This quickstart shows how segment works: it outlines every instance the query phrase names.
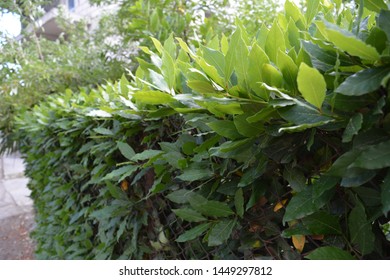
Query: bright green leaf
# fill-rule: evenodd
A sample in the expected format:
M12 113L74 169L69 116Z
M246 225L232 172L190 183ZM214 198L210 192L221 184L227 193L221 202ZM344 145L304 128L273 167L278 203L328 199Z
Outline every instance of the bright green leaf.
M310 26L310 24L314 18L318 13L319 6L320 4L320 0L307 0L306 3L306 11L305 18L306 16L306 21Z
M298 84L298 88L305 100L313 105L318 108L321 109L324 100L326 95L326 83L324 78L318 70L310 67L304 63L302 63L299 68L297 80Z
M283 32L279 26L277 22L277 20L275 20L268 34L265 46L265 50L271 61L275 63L277 62L277 55L279 50L283 51L284 52L286 48L284 36Z
M175 101L175 99L169 94L158 91L138 91L133 94L133 97L139 102L152 105L167 104Z
M370 10L378 13L382 10L388 10L388 8L384 1L382 0L364 0L364 7Z

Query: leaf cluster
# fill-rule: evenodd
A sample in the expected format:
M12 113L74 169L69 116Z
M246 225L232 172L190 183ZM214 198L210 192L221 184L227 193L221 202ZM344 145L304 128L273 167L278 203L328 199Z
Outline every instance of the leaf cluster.
M319 1L310 1L304 13L290 1L286 1L285 9L270 26L263 25L256 36L251 36L240 23L231 36L217 36L196 48L190 47L184 40L170 36L163 42L153 38L153 48L141 47L148 59L139 59L140 65L129 82L125 78L87 93L53 96L18 119L21 147L27 163L27 172L37 209L38 225L35 234L38 244L38 256L44 258L72 258L111 259L124 258L205 259L387 259L390 254L390 241L386 238L389 220L390 200L390 146L389 123L390 33L386 24L390 19L389 9L382 0L378 6L369 1L355 13L340 1Z

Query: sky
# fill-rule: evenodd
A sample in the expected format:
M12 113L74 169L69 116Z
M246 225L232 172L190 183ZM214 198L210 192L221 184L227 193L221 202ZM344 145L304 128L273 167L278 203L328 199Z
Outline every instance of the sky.
M0 32L4 32L10 34L8 35L16 36L20 34L21 25L18 17L13 14L9 13L0 14Z

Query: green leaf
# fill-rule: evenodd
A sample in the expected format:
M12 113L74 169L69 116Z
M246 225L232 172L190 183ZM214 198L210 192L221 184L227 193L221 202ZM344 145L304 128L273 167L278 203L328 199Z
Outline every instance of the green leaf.
M139 102L152 105L168 104L175 101L175 100L170 94L161 92L162 91L137 91L139 92L135 92L132 96Z
M210 231L209 235L208 236L208 246L217 246L221 245L226 242L229 238L236 224L236 220L225 220L219 222L215 225L213 227Z
M213 131L222 136L233 140L240 138L242 138L242 135L238 132L234 122L226 120L220 120L212 122L206 124L213 130Z
M283 173L283 178L288 182L292 189L293 189L298 192L303 190L306 186L306 179L302 171L301 171L297 168L292 168L288 166L287 165Z
M372 231L372 226L369 220L368 222L364 207L359 201L356 206L352 210L349 215L348 220L349 229L350 233L350 239L351 243L358 245L360 252L364 255L371 253L374 249L375 243L375 236Z
M378 26L385 32L387 36L387 40L390 41L390 11L388 10L382 10L379 14L377 21Z
M279 68L282 73L285 80L287 84L287 88L292 89L290 90L297 91L298 89L297 84L298 68L297 66L291 57L286 54L286 53L279 50L277 57L277 64Z
M177 216L186 221L191 222L201 222L206 220L208 220L204 217L198 212L192 209L187 208L183 208L181 209L174 209L172 210Z
M161 71L168 86L170 90L174 89L175 85L176 78L175 71L175 64L173 59L170 54L166 51L164 50L162 57L162 62Z
M378 144L369 146L359 155L351 166L352 167L358 167L366 169L378 169L390 166L390 141L386 141Z
M307 259L314 260L355 260L355 257L354 257L348 252L336 247L328 246L324 246L326 247L321 247L316 249L306 256Z
M341 50L346 52L353 56L357 56L365 60L376 61L380 59L380 55L374 47L369 45L362 41L353 34L347 31L341 29L337 26L329 23L327 23L326 33L328 40Z
M106 175L102 180L109 180L118 179L119 177L123 178L132 175L138 168L138 166L130 165L126 165L115 170ZM121 181L120 179L119 181Z
M383 79L388 75L390 71L390 67L386 66L382 67L365 69L353 75L348 77L335 91L344 95L353 96L360 96L374 91L380 88Z
M208 179L212 177L214 175L212 171L207 168L200 169L196 168L187 168L189 169L185 169L183 173L175 178L185 181L192 182L194 181Z
M315 202L313 199L313 187L306 187L306 189L298 193L294 196L292 198L288 204L286 208L285 214L283 218L283 222L285 222L305 217L317 211L326 204L329 199L334 192L328 191L323 194Z
M342 234L342 231L340 226L338 217L334 216L322 211L321 211L304 218L302 221L303 223L308 229L311 233L312 234L316 235L325 234L338 234L338 235Z
M123 156L130 160L131 160L134 155L135 155L135 151L133 150L131 146L124 142L117 141L117 146Z
M351 118L345 130L344 131L342 138L342 142L345 143L352 141L354 135L357 135L361 128L362 128L363 120L363 116L361 113L357 113Z
M384 1L382 0L364 0L364 7L370 10L378 13L382 10L388 10L388 8Z
M203 214L204 215L214 217L227 217L234 214L234 213L226 203L221 202L212 200L208 200L201 196L197 195L197 196L194 195L188 198L191 206L196 210Z
M247 114L242 114L234 117L234 125L235 125L238 132L242 135L246 137L254 137L258 135L262 132L264 131L264 129L262 125L258 123L248 123L247 118L251 115Z
M270 62L268 57L263 50L257 45L259 44L254 44L249 54L248 80L248 83L252 90L259 96L265 100L269 99L268 98L265 90L261 88L261 87L258 83L258 82L262 82L262 69L263 65Z
M310 67L304 63L300 64L297 80L298 84L298 88L305 100L313 105L318 108L321 109L324 100L326 95L326 83L324 78L318 70Z
M187 203L190 197L194 195L194 191L190 190L181 189L170 193L166 196L169 200L175 203L182 204Z
M324 175L314 182L312 186L313 188L313 202L315 202L318 200L320 200L324 193L334 188L339 181L339 179L334 177L326 176L328 175Z
M142 152L134 155L131 159L131 160L136 161L140 161L150 159L158 156L164 153L163 151L157 150L146 150Z
M236 212L239 217L243 218L244 212L244 201L243 190L244 189L240 188L236 191L235 195L234 200Z
M310 1L306 1L306 13L305 15L307 24L310 25L310 24L314 18L318 13L319 6L320 4L320 0L308 0Z
M321 115L319 111L313 108L299 105L293 105L293 106L277 109L282 118L297 125L312 125L315 127L319 125L334 121L333 119L327 116ZM308 129L311 126L307 126Z
M176 240L176 242L185 242L193 240L198 237L202 235L206 230L210 228L211 224L212 223L203 223L205 224L201 224L185 232L179 236Z
M211 82L205 81L196 80L192 80L187 82L188 87L189 87L195 91L201 93L210 93L215 92L215 88L212 86Z
M281 73L273 66L271 64L265 63L262 67L262 73L263 81L267 84L277 88L281 88L283 84L283 77Z
M265 50L271 61L275 63L277 62L277 55L279 50L283 51L284 52L286 48L285 41L285 37L281 29L278 24L278 21L275 19L269 32L267 38L265 46Z
M110 130L105 128L99 127L97 128L95 128L92 130L99 134L111 136L115 134Z
M206 47L202 47L203 55L204 58L207 63L215 67L221 77L224 77L225 71L225 59L224 55L220 52L216 50L211 49Z
M383 182L381 186L381 194L382 210L384 215L387 215L390 210L390 171L389 171Z

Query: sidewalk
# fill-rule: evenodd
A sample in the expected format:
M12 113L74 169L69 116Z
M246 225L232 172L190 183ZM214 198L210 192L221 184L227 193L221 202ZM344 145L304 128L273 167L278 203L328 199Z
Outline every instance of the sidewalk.
M9 259L29 259L33 258L33 244L29 237L29 233L33 226L34 221L33 210L33 202L29 197L30 191L27 187L28 179L24 177L24 167L22 159L16 154L0 157L0 260Z

